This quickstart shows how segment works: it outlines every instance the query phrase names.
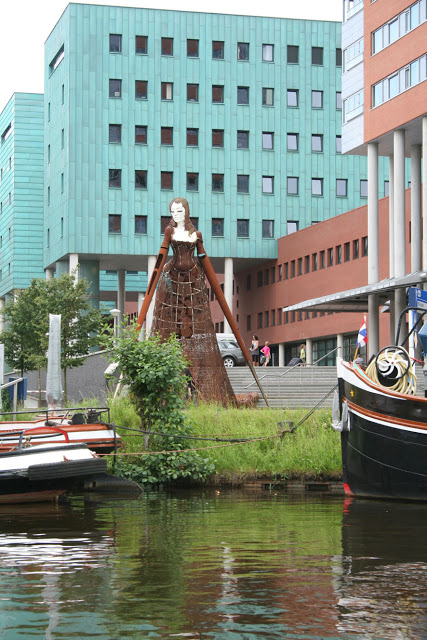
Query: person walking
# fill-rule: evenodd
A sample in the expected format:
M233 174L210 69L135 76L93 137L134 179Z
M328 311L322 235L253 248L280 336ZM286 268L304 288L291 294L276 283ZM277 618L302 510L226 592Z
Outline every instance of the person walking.
M254 334L252 337L252 341L250 350L252 354L252 361L254 366L259 366L259 343L258 336Z
M265 367L268 365L271 358L271 351L269 346L270 342L266 341L264 346L261 350L262 355L261 358L262 362L262 366Z
M303 365L305 365L306 361L306 347L304 343L300 345L300 354L299 356L302 362L300 363Z

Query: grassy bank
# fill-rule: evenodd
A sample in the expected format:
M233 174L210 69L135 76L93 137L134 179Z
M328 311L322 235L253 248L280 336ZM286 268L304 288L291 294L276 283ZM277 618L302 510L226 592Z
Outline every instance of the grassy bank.
M241 444L192 440L188 441L188 448L195 448L215 463L216 476L211 481L247 481L262 478L269 478L277 481L289 479L341 479L340 436L330 427L331 417L331 410L318 410L292 434L286 433L280 435L279 421L291 421L296 425L307 412L306 410L255 409L225 409L212 404L197 407L189 406L186 410L186 414L193 428L194 435L217 438L249 438L255 441ZM117 399L111 402L112 419L116 424L134 428L139 426L139 419L127 399ZM144 451L142 436L130 434L122 430L125 451Z

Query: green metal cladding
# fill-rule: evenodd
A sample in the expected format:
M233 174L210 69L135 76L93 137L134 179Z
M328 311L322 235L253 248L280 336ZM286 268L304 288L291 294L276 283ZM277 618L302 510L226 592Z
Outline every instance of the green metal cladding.
M72 4L68 6L45 44L45 145L51 155L45 154L45 267L73 252L94 259L109 256L156 255L161 242L161 216L168 216L168 205L173 196L185 196L204 236L206 249L212 257L264 259L277 257L277 239L287 233L287 221L298 221L299 229L367 203L360 195L360 181L367 178L366 158L336 153L336 136L341 135L341 113L336 101L341 88L341 67L337 65L336 52L341 46L341 23ZM121 143L109 143L109 124L121 124ZM147 170L147 189L135 189L135 170ZM237 193L237 174L249 175L249 194ZM147 144L135 144L135 125L147 126ZM109 188L109 169L121 169L121 187ZM224 41L224 59L212 59L212 41ZM199 129L198 147L187 147L187 128ZM135 36L147 36L147 54L135 53ZM121 96L109 97L109 79L121 79ZM147 81L147 99L135 98L135 81ZM161 127L173 127L173 144L161 145ZM109 215L121 215L121 232L109 233ZM212 219L224 219L224 236L212 237ZM110 33L121 35L121 52L109 52ZM299 46L298 64L287 63L287 45ZM223 192L212 192L212 174L224 174ZM287 195L287 177L299 177L298 195ZM262 220L274 220L274 238L263 238ZM212 103L212 86L224 86L224 103ZM249 148L237 148L237 131L249 131ZM173 172L173 189L161 189L161 172ZM147 233L135 233L135 216L147 216ZM249 237L237 237L237 220L249 220ZM187 191L187 172L198 173L198 191ZM198 57L187 57L187 39L199 40ZM274 106L262 105L263 88L274 88ZM212 129L224 130L223 147L212 147ZM268 63L262 59L263 44L274 44L274 60ZM198 101L187 102L187 83L198 84ZM274 133L274 149L262 149L262 132ZM162 55L161 38L173 38L173 55ZM173 83L173 100L162 100L161 83ZM323 65L312 65L312 47L323 48ZM298 90L298 107L287 107L287 89ZM298 151L287 150L287 133L298 133ZM312 178L323 179L323 196L312 196ZM347 179L347 197L336 196L336 179ZM274 194L262 192L263 176L274 177ZM237 104L238 87L249 88L249 104ZM238 60L238 43L249 43L249 60ZM312 108L312 91L324 91L322 108ZM323 151L312 153L312 134L322 135ZM380 165L380 186L386 175Z

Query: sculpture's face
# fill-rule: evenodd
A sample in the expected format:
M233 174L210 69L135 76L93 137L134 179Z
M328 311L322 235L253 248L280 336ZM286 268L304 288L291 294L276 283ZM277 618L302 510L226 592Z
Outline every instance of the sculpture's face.
M185 209L182 203L180 202L174 202L171 207L171 214L173 219L176 224L185 220Z

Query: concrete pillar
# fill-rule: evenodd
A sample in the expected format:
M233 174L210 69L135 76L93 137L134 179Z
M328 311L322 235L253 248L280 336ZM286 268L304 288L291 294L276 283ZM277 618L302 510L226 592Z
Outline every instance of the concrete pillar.
M69 255L69 275L73 275L71 274L76 270L76 278L78 281L79 277L79 273L78 269L79 263L79 255L75 253Z
M311 338L307 338L305 342L306 348L306 364L308 365L312 365L313 363L313 341Z
M3 332L5 329L5 322L3 312L4 312L5 302L4 298L0 298L0 332ZM4 383L2 382L4 381L0 380L0 384Z
M423 116L422 123L422 155L423 159L422 166L422 175L423 215L423 263L422 261L423 271L427 271L427 116ZM424 284L425 288L427 288L427 283Z
M405 134L403 130L396 130L393 135L394 137L394 228L395 250L395 277L403 277L406 273L405 229Z
M139 314L145 297L144 293L140 292L138 294L137 311L139 316Z
M368 143L368 201L367 205L368 213L368 241L369 245L368 258L368 284L376 284L379 280L379 233L378 210L378 143Z
M146 317L145 328L147 338L150 334L151 328L152 327L154 310L156 294L154 293L150 306L147 312ZM150 255L152 256L148 256L148 264L147 273L148 281L149 283L156 263L157 256Z
M45 270L45 274L46 280L48 280L53 279L54 275L54 269L52 268L46 268Z
M376 355L379 350L379 298L378 294L369 294L368 299L368 360L372 355Z
M233 258L225 258L224 263L224 294L226 301L231 313L233 313ZM224 333L230 333L231 331L228 321L224 318Z
M99 261L95 260L81 260L79 263L79 278L85 278L88 284L88 288L89 300L92 308L99 309L100 295L99 268Z
M394 245L395 242L394 237L394 159L392 155L389 158L389 274L390 278L393 278L395 274L394 255L395 246Z
M422 267L422 229L421 206L421 145L412 145L411 148L411 272L421 271Z
M396 331L400 315L402 311L406 306L406 291L403 287L395 290L395 331ZM401 342L402 337L405 333L406 321L403 319L400 330L399 342ZM395 344L395 335L392 343Z
M389 330L389 344L394 346L395 342L395 334L396 330L395 315L395 291L390 293L390 297Z
M285 343L279 343L278 347L279 363L279 367L284 367L285 365Z
M125 309L126 299L126 289L125 285L126 269L118 269L118 280L117 303L117 309L121 310L118 318L118 322L119 332L120 334L122 328L122 324L124 320Z
M342 358L344 358L345 354L344 353L344 336L341 332L339 335L338 333L336 337L337 343L337 347L336 356Z

